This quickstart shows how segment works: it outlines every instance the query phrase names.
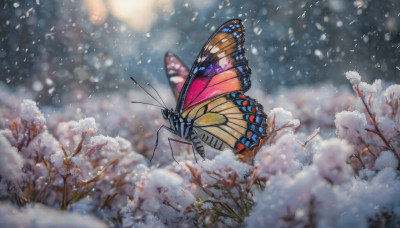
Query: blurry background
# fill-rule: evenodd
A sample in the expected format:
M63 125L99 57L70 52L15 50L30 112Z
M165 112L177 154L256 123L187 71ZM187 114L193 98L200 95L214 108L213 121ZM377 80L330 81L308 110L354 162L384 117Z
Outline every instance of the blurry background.
M129 80L129 76L135 76L139 81L162 85L168 85L162 63L165 52L169 50L177 54L190 67L204 43L215 29L227 20L234 18L242 19L246 28L246 40L247 56L253 72L252 80L260 83L252 83L268 93L282 86L291 86L305 84L310 85L326 82L336 85L346 82L344 72L355 69L369 82L379 78L389 81L400 81L400 0L356 0L284 1L280 0L258 1L223 1L203 0L199 1L167 0L33 0L7 1L2 0L0 6L0 81L19 92L32 92L36 100L43 105L61 105L69 101L78 101L95 94L136 89Z

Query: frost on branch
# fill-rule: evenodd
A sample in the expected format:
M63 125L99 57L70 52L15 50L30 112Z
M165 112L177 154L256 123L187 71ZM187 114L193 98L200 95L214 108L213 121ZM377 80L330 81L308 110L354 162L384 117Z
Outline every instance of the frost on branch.
M356 145L361 144L368 138L368 134L365 130L368 124L364 114L357 111L343 111L336 114L335 118L336 130L336 135L340 138L345 139L349 142Z
M361 77L358 72L354 71L347 71L345 75L348 80L353 84L357 84L360 83L361 79Z
M353 84L353 88L357 95L360 101L358 107L359 111L348 112L344 111L336 115L335 123L337 128L336 133L339 138L347 140L353 146L355 151L350 162L354 168L359 170L364 168L373 169L380 169L382 163L374 161L379 157L381 152L386 151L391 152L398 162L400 158L399 152L400 136L400 121L398 117L399 101L399 85L391 85L383 91L381 80L376 80L372 85L361 81L361 78L357 72L347 72L346 76ZM374 166L378 164L379 168Z
M400 85L399 85L395 84L397 85L392 85L387 88L384 93L385 98L386 100L386 104L387 104L391 107L390 118L393 119L397 119L397 121L400 117L399 107L400 103Z
M35 102L31 100L23 100L22 104L21 105L21 118L22 122L26 124L28 128L35 129L39 132L43 129L46 122L46 121L43 115L39 110Z

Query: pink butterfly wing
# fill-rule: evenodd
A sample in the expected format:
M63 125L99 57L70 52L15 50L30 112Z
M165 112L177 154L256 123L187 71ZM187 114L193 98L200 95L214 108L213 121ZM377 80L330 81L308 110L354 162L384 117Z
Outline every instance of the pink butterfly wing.
M204 46L197 58L189 74L189 77L184 84L178 99L177 110L181 112L201 102L219 95L232 92L239 91L245 92L250 88L251 84L250 79L251 70L248 66L248 62L245 56L245 50L243 46L245 40L244 35L245 30L240 20L235 19L227 22L218 28L211 36Z
M172 53L168 52L167 52L165 56L165 67L168 80L169 80L170 86L175 96L177 99L183 86L189 73L188 69L178 57Z

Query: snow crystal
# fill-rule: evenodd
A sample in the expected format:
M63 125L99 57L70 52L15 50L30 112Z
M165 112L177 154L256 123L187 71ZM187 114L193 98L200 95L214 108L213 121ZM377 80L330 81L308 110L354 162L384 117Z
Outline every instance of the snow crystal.
M64 163L65 156L63 152L64 151L58 150L57 152L50 156L50 161L52 162L54 166L57 170L61 169Z
M119 145L120 145L118 141L114 138L106 136L100 135L96 136L93 136L90 140L90 146L105 145L101 147L101 155L106 158L112 159L113 158L120 158L121 156L121 154Z
M46 129L45 131L38 135L31 141L27 147L23 147L21 150L21 154L25 157L30 157L35 156L37 155L31 152L33 151L37 151L38 156L42 156L47 160L53 154L58 150L60 149L60 145L58 141L56 140L52 134L50 134Z
M395 107L395 105L396 99L399 104L400 102L400 85L397 84L389 86L386 90L385 89L384 96L385 96L387 101L394 107Z
M360 82L358 85L359 90L363 92L364 92L365 95L367 95L378 92L382 90L381 80L377 79L377 81L376 79L372 85L365 82Z
M379 128L383 135L386 139L391 139L399 130L400 126L396 126L396 122L395 121L391 119L386 117L379 116L375 118L378 124Z
M291 227L290 222L296 220L300 223L304 223L308 214L309 206L313 193L317 191L321 185L317 172L314 167L305 170L297 175L293 178L286 174L277 176L271 176L269 185L263 192L256 192L254 199L256 205L248 217L246 217L246 227Z
M189 193L185 194L181 191L182 185L184 180L177 174L165 169L155 169L148 173L147 180L142 190L135 192L135 198L139 198L145 201L141 205L141 209L154 212L160 209L165 198L171 203L179 205L175 205L183 210L189 205L194 202L193 196ZM159 194L161 190L163 194Z
M272 110L271 111L268 115L268 123L272 122L273 119L275 122L275 129L282 127L287 124L292 124L294 128L298 127L300 123L299 120L293 118L293 117L292 113L286 110L281 107L277 107Z
M38 127L43 126L45 125L46 121L43 115L38 108L35 102L31 100L27 99L24 99L21 105L21 119L28 122L29 123L31 123Z
M334 184L340 184L348 180L352 176L351 167L346 164L347 158L352 154L353 150L351 146L345 141L339 139L333 138L328 140L321 142L320 149L320 153L316 155L315 159L315 163L318 168L320 173L325 179Z
M219 154L211 160L199 161L199 164L203 170L210 171L229 169L237 173L237 174L242 177L249 173L250 168L247 164L240 162L235 159L235 155L229 150L225 150Z
M400 99L400 86L399 84L395 84L390 86L386 89L384 94L389 101L389 98L393 97L393 99Z
M89 132L87 133L92 134L96 132L97 130L95 119L92 117L88 117L90 118L87 118L79 120L76 124L72 129L73 132L80 133Z
M18 153L17 148L13 147L9 142L4 136L0 134L0 176L8 180L16 180L20 178L22 174L23 160L22 156Z
M380 153L378 158L376 160L374 166L377 170L381 170L387 167L390 167L394 169L397 169L398 165L398 161L393 152L389 151L384 151Z
M131 143L127 140L122 137L117 136L115 139L116 139L119 145L119 149L124 152L128 152L131 151Z
M347 79L353 84L359 84L361 79L361 77L358 72L354 71L349 71L345 73Z
M296 155L303 153L304 154L304 150L298 142L296 138L293 134L285 134L277 140L277 142L271 146L258 152L255 158L256 164L258 168L258 176L263 177L284 173L289 174L293 174L301 169L301 163L296 159Z
M341 112L336 114L335 116L336 134L339 138L343 139L347 139L350 143L355 143L356 145L359 141L359 136L363 134L364 133L367 126L367 122L365 118L365 115L361 113L358 111L343 111Z

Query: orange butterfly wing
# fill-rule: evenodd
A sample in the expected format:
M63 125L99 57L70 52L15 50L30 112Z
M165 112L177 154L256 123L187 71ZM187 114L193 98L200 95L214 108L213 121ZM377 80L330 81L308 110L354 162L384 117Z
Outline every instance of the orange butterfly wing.
M267 135L266 130L267 126L266 119L267 115L263 111L263 107L254 100L240 92L235 93L224 94L203 102L185 111L182 116L187 117L193 120L193 129L203 142L212 147L219 150L229 149L239 154L248 159L250 153L255 154L265 140Z
M245 30L243 25L240 20L235 19L225 23L214 32L203 47L195 62L183 87L179 96L176 111L180 112L202 102L222 94L238 91L247 91L251 85L250 78L251 70L248 66L248 62L245 56L244 41L245 41L244 34Z

